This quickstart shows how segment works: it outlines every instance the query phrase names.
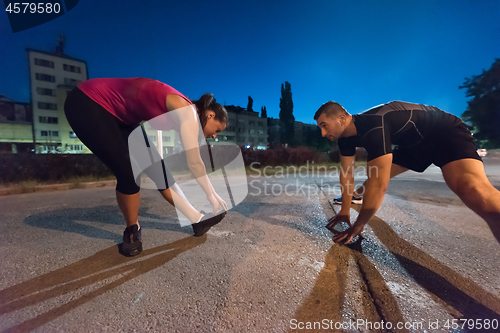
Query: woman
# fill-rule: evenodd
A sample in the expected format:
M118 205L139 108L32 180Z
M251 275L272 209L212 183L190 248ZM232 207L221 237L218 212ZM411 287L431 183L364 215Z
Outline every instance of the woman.
M227 211L227 206L223 199L216 193L206 175L205 168L196 143L200 124L205 138L215 138L218 132L225 129L228 118L227 112L223 106L216 102L212 94L205 94L197 101L192 102L182 94L170 86L155 80L144 78L99 78L86 81L80 84L68 94L65 104L65 113L69 123L78 137L113 173L117 177L116 197L127 226L124 232L120 251L127 256L138 255L142 250L141 231L138 219L140 196L140 187L133 172L129 152L129 134L143 122L176 110L177 116L172 118L179 122L181 140L191 142L187 160L191 172L196 175L197 180L213 207L213 214L206 214L198 211L191 205L166 169L168 183L157 187L162 196L179 210L192 222L195 236L201 236L212 226L220 221L225 215L225 210L222 214L214 215L222 208Z

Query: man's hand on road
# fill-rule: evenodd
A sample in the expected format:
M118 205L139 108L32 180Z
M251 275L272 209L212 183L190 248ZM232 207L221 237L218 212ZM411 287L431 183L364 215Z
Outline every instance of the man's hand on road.
M342 222L347 222L351 228L351 226L352 226L350 222L350 218L349 214L344 214L341 212L338 213L338 214L331 218L330 219L327 224L326 227L326 228L335 234L337 234L340 232L336 230L333 228L338 224Z
M357 225L355 222L354 226L353 226L348 229L333 236L332 239L335 243L347 244L351 242L356 236L360 235L363 229L364 229L364 225Z

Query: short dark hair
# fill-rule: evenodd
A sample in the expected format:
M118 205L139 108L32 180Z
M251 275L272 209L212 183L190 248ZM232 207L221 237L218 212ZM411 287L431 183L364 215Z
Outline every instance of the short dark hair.
M214 119L222 122L227 123L228 119L228 114L225 108L221 104L217 103L212 93L206 93L197 100L192 101L195 106L196 106L198 115L203 129L207 122L207 118L206 111L209 110L214 111L215 115Z
M317 111L314 116L314 120L318 120L318 119L323 113L328 117L335 117L339 116L343 114L348 116L348 112L339 104L333 101L329 101L325 103L317 110Z

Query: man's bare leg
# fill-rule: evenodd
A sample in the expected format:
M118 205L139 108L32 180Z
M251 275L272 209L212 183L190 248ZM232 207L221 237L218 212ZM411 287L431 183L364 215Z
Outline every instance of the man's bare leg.
M443 176L447 184L454 193L458 195L465 205L471 209L484 219L488 224L494 236L500 243L500 193L489 181L485 173L483 163L475 159L464 159L451 162L442 167Z

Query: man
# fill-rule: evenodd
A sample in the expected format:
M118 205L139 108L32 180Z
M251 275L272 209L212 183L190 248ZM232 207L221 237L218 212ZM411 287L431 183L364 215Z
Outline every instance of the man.
M481 159L476 151L475 141L465 124L457 117L432 106L395 101L375 107L361 114L351 115L338 103L330 101L322 105L314 116L323 136L333 141L338 140L342 172L340 178L342 189L342 206L338 214L328 221L327 228L333 231L334 226L342 221L349 222L349 215L354 183L354 164L356 147L364 147L368 154L367 170L368 178L363 185L364 189L363 203L358 218L352 227L333 236L333 242L348 243L355 237L361 233L364 227L377 211L382 203L390 178L410 169L421 173L432 163L441 168L446 183L453 192L457 194L464 203L486 221L495 237L500 243L500 191L493 187L486 176Z

